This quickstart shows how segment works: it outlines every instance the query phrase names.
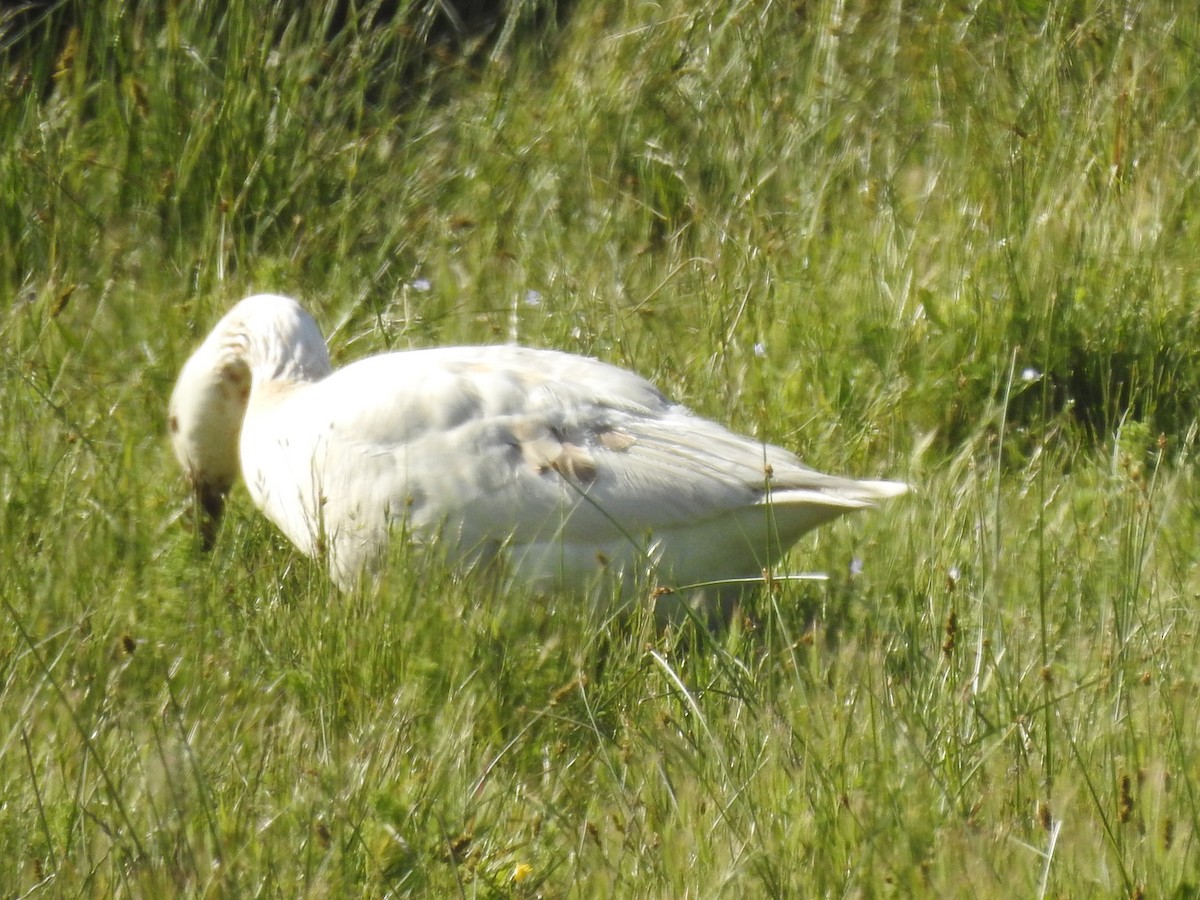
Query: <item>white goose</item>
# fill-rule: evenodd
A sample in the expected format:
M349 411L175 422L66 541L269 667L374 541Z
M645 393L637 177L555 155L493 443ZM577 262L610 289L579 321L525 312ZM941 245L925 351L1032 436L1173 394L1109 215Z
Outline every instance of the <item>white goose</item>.
M736 582L759 577L807 531L831 518L906 492L904 483L837 478L807 468L790 452L729 431L686 410L633 373L596 360L559 352L512 346L455 347L388 353L359 361L334 372L319 326L297 302L281 296L256 295L243 300L224 316L184 366L170 400L169 429L175 450L205 515L208 543L239 469L255 503L305 555L325 559L336 583L347 590L380 562L390 531L402 529L415 542L440 540L452 560L476 560L502 552L514 577L539 589L586 589L607 572L626 586L649 571L662 587L728 582L715 596L725 602L737 592Z

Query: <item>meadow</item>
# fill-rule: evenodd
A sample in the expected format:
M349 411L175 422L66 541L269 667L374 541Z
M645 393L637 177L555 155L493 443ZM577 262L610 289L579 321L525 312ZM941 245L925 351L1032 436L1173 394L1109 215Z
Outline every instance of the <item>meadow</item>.
M95 2L0 18L0 502L0 891L4 896L851 897L1194 897L1200 888L1200 674L1200 542L1196 452L1200 388L1200 13L1166 0L850 0L650 2L511 0L494 21L458 21L439 2ZM229 305L256 290L299 296L321 321L337 364L387 349L514 341L595 356L641 372L690 407L835 473L909 481L913 494L808 535L779 571L827 573L827 581L781 581L747 600L726 629L658 628L640 606L622 617L563 598L524 595L400 546L381 584L343 595L236 491L212 554L198 550L185 486L165 436L165 405L181 362Z

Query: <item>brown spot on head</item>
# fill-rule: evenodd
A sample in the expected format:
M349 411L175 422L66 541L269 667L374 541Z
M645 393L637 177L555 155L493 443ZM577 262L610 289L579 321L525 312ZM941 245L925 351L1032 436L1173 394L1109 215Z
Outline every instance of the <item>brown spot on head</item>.
M248 400L251 384L251 373L243 360L237 359L222 364L219 371L221 389L231 398L236 398L244 405Z
M169 416L168 423L169 432L176 435L179 431L179 426L178 417L173 414Z

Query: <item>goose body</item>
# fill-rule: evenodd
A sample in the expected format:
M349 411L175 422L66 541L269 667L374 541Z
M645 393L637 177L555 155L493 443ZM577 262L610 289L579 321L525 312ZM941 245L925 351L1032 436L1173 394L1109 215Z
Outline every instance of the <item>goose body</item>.
M336 584L346 589L379 564L390 535L401 530L416 543L439 540L452 561L504 556L514 578L539 588L585 589L607 575L627 584L648 570L666 587L758 577L808 530L836 516L905 492L903 483L840 478L813 471L786 450L735 434L673 402L642 377L592 358L516 346L465 346L397 352L366 358L334 372L316 321L291 298L258 294L236 304L185 364L171 398L169 424L175 450L207 515L215 519L239 471L255 504L305 554L326 560Z

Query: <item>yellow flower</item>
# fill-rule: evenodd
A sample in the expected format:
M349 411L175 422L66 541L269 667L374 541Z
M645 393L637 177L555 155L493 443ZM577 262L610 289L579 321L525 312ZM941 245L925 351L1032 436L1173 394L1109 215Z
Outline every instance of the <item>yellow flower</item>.
M527 880L533 873L533 867L527 863L521 862L514 866L511 876L511 881L517 884L520 884Z

